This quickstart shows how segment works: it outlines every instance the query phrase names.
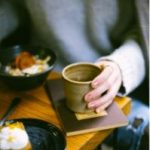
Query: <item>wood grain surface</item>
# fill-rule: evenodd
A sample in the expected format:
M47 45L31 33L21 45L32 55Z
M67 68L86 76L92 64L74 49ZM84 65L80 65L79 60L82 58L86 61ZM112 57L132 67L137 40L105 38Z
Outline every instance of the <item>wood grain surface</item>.
M10 116L8 119L23 118L34 118L41 119L54 124L59 128L62 130L62 128L61 124L58 119L55 111L53 107L50 99L43 85L35 89L23 92L13 91L13 89L11 89L7 88L4 84L0 83L0 118L4 114L10 104L11 100L16 96L20 96L22 99L21 103L19 104L15 110ZM104 130L106 131L94 132L85 134L66 137L67 143L67 150L94 150L97 146L100 143L113 131L111 130ZM126 97L122 98L116 98L115 100L119 106L124 112L127 115L129 113L131 106L131 102L130 98ZM55 72L51 72L48 78L49 79L57 79L61 77L61 75Z

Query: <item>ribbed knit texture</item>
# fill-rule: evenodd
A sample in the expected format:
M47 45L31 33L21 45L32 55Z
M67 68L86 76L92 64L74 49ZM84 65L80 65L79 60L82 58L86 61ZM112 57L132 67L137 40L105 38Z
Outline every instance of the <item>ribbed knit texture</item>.
M30 15L32 22L32 38L35 44L39 44L52 49L56 53L57 57L57 61L54 70L61 71L67 65L74 62L85 61L94 62L100 58L105 59L111 60L117 63L121 69L122 75L123 85L125 88L125 94L129 93L139 85L142 81L145 75L144 60L140 46L133 40L127 40L123 43L121 43L125 36L129 34L126 33L133 23L133 17L132 13L135 12L132 6L133 1L129 0L62 0L26 0L24 5L27 9ZM11 32L16 28L17 24L17 17L10 6L2 3L0 7L0 39L4 38L7 34Z
M134 11L130 1L104 0L89 0L85 1L77 0L57 0L53 1L49 0L28 0L27 5L33 21L34 27L34 32L40 35L40 39L47 42L43 42L55 50L58 55L58 63L62 64L62 68L67 64L79 61L91 61L93 62L100 57L107 54L111 54L112 50L114 53L106 58L107 59L115 61L120 67L122 74L123 85L125 88L125 94L129 93L140 84L144 77L145 71L144 66L144 62L140 47L136 43L135 41L130 41L124 42L122 46L118 47L117 49L113 49L113 43L111 43L110 32L113 34L112 37L119 40L123 38L123 34L129 26L132 21L132 12Z
M127 40L129 41L125 41L125 42L122 46L117 49L110 55L106 57L101 58L101 60L110 60L116 62L119 66L121 70L122 76L123 86L125 89L125 93L121 93L124 95L126 95L128 94L133 90L142 82L145 75L145 65L140 46L134 41L132 40Z

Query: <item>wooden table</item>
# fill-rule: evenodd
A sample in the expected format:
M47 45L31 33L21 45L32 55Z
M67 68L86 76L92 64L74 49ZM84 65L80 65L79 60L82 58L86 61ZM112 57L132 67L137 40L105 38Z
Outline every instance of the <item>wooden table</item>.
M23 118L34 118L41 119L54 124L59 128L62 129L61 125L58 119L55 111L52 106L50 99L47 94L43 85L33 90L30 90L25 92L21 92L13 91L5 86L1 83L0 84L0 118L4 114L10 104L11 100L16 96L20 96L22 97L22 101L21 102L12 114L8 119ZM100 143L113 131L111 130L104 130L106 131L102 131L90 133L85 134L66 137L67 143L67 150L94 150L97 146ZM124 111L125 114L128 114L130 110L131 104L130 98L126 97L122 98L116 98L115 100L118 104L120 108ZM60 78L60 74L56 73L57 72L53 72L49 75L48 79L55 79Z

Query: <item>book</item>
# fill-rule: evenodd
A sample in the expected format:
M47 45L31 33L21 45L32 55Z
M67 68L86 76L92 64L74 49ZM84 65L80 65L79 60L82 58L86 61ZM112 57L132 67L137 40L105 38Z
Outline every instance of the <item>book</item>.
M46 83L46 87L48 94L49 95L55 110L66 134L68 136L70 136L80 134L97 131L109 129L116 128L120 127L125 126L128 124L128 120L127 118L122 111L114 101L107 109L107 115L94 118L86 119L82 120L78 120L75 115L75 113L68 108L65 103L64 87L63 83L63 79L56 79L54 80L48 80Z

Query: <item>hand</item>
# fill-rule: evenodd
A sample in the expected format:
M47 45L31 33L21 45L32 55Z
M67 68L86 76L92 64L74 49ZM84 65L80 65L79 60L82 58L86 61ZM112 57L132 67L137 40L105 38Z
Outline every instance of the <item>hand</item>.
M107 108L113 101L113 100L117 94L120 88L122 80L121 76L121 72L119 66L115 63L111 61L102 61L95 64L98 66L102 66L103 70L92 82L91 85L93 89L85 95L85 100L87 103L87 107L91 109L94 109L97 113Z

